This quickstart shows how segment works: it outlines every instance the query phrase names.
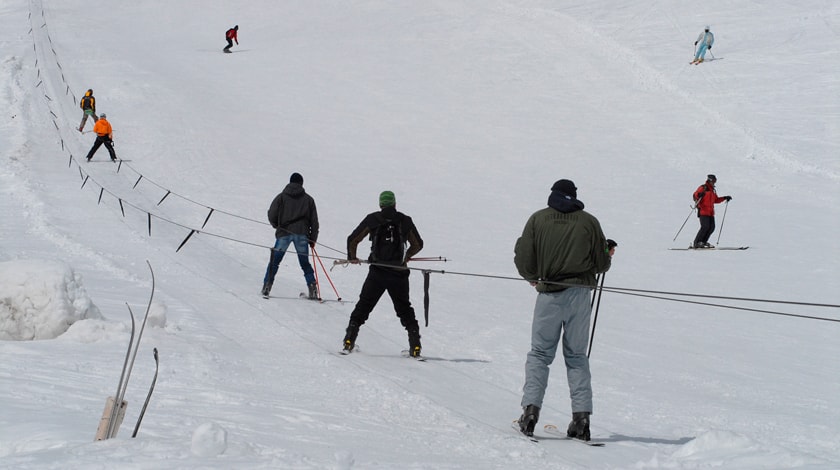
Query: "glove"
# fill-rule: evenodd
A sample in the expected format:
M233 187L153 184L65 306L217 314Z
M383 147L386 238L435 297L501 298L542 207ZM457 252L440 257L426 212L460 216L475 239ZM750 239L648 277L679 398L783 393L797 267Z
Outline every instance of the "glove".
M702 199L704 197L705 193L706 192L700 192L698 195L698 200Z
M710 45L706 47L708 48L706 49L711 50L712 46Z
M696 46L698 43L698 41L695 41L694 45Z
M732 200L732 197L730 196L724 196L724 199L728 202Z

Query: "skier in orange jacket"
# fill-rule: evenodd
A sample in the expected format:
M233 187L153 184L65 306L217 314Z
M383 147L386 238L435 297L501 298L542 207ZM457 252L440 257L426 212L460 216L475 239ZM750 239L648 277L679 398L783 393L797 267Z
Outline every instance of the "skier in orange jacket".
M96 139L92 147L86 157L87 162L91 161L92 157L99 147L104 144L110 155L112 161L116 161L116 155L113 146L113 132L112 127L106 118L106 114L102 112L102 114L94 126L94 131L97 135Z

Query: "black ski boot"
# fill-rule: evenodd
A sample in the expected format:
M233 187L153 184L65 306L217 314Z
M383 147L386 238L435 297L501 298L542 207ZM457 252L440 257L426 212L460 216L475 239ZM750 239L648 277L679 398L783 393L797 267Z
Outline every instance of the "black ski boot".
M266 282L263 286L261 292L262 296L267 299L269 296L272 287L271 283Z
M539 419L540 407L533 405L529 405L524 408L522 416L518 420L520 431L525 435L531 437L533 436L535 427Z
M359 325L351 320L346 330L346 334L343 343L343 350L348 353L354 349L355 345L355 341L357 337L359 330Z
M308 298L311 300L319 300L318 290L317 289L317 285L314 283L310 284L308 284Z
M414 357L420 357L422 348L420 340L421 336L418 330L408 330L409 350L409 356Z
M567 436L585 441L590 441L590 412L574 412L572 421L569 426L567 432Z

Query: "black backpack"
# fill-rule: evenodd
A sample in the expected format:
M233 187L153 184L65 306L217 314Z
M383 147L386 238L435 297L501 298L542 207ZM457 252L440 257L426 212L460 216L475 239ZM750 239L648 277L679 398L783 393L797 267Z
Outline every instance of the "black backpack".
M404 261L406 238L402 229L402 214L396 215L394 219L387 219L380 214L377 214L379 225L372 230L370 237L372 243L370 260L375 263L387 264L398 266L402 265Z

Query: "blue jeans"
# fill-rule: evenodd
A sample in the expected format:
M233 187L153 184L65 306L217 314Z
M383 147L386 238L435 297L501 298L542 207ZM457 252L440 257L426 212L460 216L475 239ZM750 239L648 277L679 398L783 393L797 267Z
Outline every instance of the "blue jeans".
M307 236L302 234L290 234L276 239L276 242L271 252L270 260L264 278L264 282L273 285L275 277L281 262L290 244L294 243L294 248L297 253L300 266L302 268L307 285L315 283L314 271L308 259L308 254L309 242Z
M535 405L541 407L548 382L549 368L556 355L558 346L562 339L562 353L564 357L571 400L572 412L592 412L592 399L591 378L587 354L590 326L591 304L590 289L586 287L572 287L560 292L540 293L537 298L532 325L531 351L527 354L526 367L526 378L521 406Z

